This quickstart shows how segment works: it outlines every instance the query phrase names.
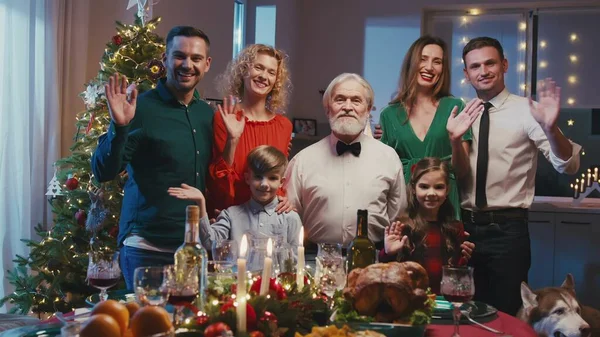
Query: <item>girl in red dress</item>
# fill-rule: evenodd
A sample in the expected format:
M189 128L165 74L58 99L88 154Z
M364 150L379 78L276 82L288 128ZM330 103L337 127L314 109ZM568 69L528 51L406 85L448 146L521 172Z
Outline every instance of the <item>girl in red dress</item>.
M448 198L449 188L449 163L434 157L426 157L419 161L411 168L412 172L410 180L407 187L408 199L407 217L393 223L385 229L384 243L385 249L380 252L380 261L399 260L411 260L419 263L428 271L430 287L434 293L439 294L443 265L464 265L470 257L475 246L472 242L463 241L469 234L463 230L463 224L454 218L454 209Z

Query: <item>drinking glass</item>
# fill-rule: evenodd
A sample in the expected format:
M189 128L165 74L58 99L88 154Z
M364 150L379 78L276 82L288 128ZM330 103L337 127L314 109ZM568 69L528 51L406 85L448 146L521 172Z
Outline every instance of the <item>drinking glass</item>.
M89 260L87 274L87 278L88 284L100 290L99 298L101 302L108 299L107 289L116 285L121 277L121 271L119 265L119 252L113 252L109 250L98 250L88 252Z
M168 298L168 293L166 287L166 279L164 269L162 266L156 266L152 267L139 267L134 270L134 283L133 285L138 303L142 305L164 306Z
M190 305L194 302L199 295L199 275L198 266L184 265L179 266L172 265L164 266L166 281L166 287L168 294L168 303L174 306L173 323L175 327L181 325L184 319L183 314L183 307Z
M234 240L222 240L220 241L213 241L211 249L212 253L212 259L215 261L228 261L233 264L235 263L238 257L238 250L239 244Z
M342 248L341 244L320 243L318 246L318 252L316 258L316 262L315 281L320 290L329 297L333 296L336 290L341 290L345 287L346 281L345 263L342 254Z
M442 272L441 291L442 294L446 300L452 303L453 307L454 332L452 337L460 337L459 332L459 327L461 315L460 307L465 303L471 301L472 297L474 296L475 290L472 267L459 267L443 266Z

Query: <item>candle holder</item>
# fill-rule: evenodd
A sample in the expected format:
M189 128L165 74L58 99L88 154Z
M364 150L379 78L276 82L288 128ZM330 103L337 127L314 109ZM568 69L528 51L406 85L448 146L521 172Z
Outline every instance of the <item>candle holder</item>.
M576 190L576 192L573 198L572 204L575 206L579 206L584 199L590 194L594 191L596 190L600 193L600 185L598 181L595 181L588 186L581 192L578 191L580 190Z

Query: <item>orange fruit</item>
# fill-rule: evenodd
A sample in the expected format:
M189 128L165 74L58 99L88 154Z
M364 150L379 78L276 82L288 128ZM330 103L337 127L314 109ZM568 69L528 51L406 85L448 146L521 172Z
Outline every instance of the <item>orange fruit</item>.
M115 319L110 316L106 314L97 314L90 317L83 325L78 336L83 337L121 337L121 332L119 324Z
M164 308L156 306L146 306L137 310L130 323L130 328L134 337L147 337L156 334L168 332L174 330L169 316L167 312Z
M92 317L97 314L106 314L112 317L118 323L120 328L121 334L124 334L128 327L129 323L129 318L130 316L129 311L125 305L118 302L114 300L108 300L97 303L94 307L91 312Z
M136 302L129 302L125 304L125 306L129 312L129 317L133 317L136 312L140 309L140 305Z

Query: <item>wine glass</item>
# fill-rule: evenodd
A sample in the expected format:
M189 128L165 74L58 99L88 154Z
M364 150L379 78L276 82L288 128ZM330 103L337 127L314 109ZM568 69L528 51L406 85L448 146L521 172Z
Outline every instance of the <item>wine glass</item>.
M88 252L89 260L87 271L87 278L88 284L100 290L99 297L100 301L106 301L108 298L107 289L116 285L120 279L121 275L121 271L119 265L119 252L113 252L109 250L102 250L92 251L94 250Z
M184 318L183 315L183 307L190 305L194 302L199 295L199 281L200 283L198 266L178 265L169 265L164 267L166 280L166 289L168 293L168 303L174 306L173 323L176 327L182 324Z
M331 298L334 294L336 290L342 290L346 283L346 275L344 259L342 255L342 248L341 244L320 243L318 246L318 252L316 258L315 282L321 291Z
M470 302L475 292L473 273L473 267L459 267L443 266L442 273L441 292L445 299L452 303L453 307L454 332L452 337L460 337L459 332L459 327L461 315L460 307L466 302Z
M156 266L152 267L139 267L134 270L134 283L133 285L138 303L141 305L163 306L167 302L168 294L166 287L166 280L164 268L164 267Z
M212 253L212 257L213 261L227 261L231 263L235 263L238 257L238 248L239 244L234 240L222 240L220 241L213 241L211 249Z

